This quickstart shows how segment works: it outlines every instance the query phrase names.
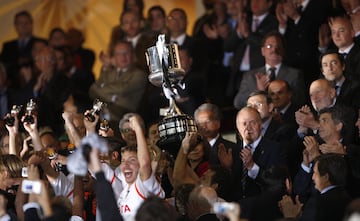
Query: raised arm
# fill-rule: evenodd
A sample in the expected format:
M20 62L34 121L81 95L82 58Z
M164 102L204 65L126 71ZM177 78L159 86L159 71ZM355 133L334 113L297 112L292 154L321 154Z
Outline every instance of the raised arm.
M44 148L41 142L37 126L37 117L34 115L31 116L34 118L34 122L32 123L26 122L24 121L25 117L26 116L23 116L22 121L25 129L29 134L32 140L32 141L34 148L35 151L40 151L44 149Z
M140 166L139 172L141 180L144 181L150 178L150 177L152 173L151 160L149 151L147 147L147 143L143 128L141 124L142 120L140 116L136 115L134 115L129 119L130 127L135 131L137 143L137 154Z
M189 166L187 163L187 157L190 151L191 143L194 143L195 139L196 139L197 135L196 133L187 132L185 137L182 142L181 147L176 158L174 166L173 176L174 188L182 184L199 184L200 180L194 172Z

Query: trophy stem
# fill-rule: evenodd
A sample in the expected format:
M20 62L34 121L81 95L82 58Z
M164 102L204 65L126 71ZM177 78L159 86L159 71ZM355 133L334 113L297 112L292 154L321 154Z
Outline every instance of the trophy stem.
M173 97L172 96L169 100L169 109L167 113L167 116L171 116L182 115L182 113L176 104L176 103Z

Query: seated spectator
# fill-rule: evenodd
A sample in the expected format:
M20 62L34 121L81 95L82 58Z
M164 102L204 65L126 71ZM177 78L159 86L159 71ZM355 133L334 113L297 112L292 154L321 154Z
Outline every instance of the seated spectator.
M266 91L268 87L270 82L276 79L281 79L287 81L291 87L293 94L292 98L292 102L297 105L301 105L305 103L305 99L304 82L302 74L299 70L288 66L283 63L283 59L285 55L284 46L284 39L279 33L275 32L270 32L263 38L261 52L265 59L265 66L259 68L253 69L245 73L243 77L237 94L234 99L233 103L236 109L240 109L246 105L246 100L250 93L258 90L262 91Z
M101 73L99 79L90 87L89 94L92 99L97 98L106 103L109 111L109 122L112 129L126 112L134 112L138 110L141 100L146 88L147 80L146 74L142 71L134 66L133 58L134 54L131 44L129 42L121 41L116 44L111 52L111 58L107 57L104 61ZM111 60L114 61L113 67L111 64Z
M83 48L83 45L85 41L85 37L81 31L75 28L71 28L67 31L66 36L66 40L67 44L71 49L72 53L74 57L74 64L77 68L87 70L85 71L92 72L93 67L95 60L95 54L92 49Z
M342 220L345 209L350 201L350 197L344 188L346 181L346 163L343 157L337 154L324 154L315 159L314 172L312 179L315 184L315 187L318 192L313 198L306 202L303 209L303 213L299 214L302 206L298 200L294 205L290 196L284 196L280 203L284 216L289 217L301 216L301 220L317 221Z
M49 34L49 38L48 43L49 41L49 46L53 48L60 47L62 47L66 45L67 44L66 39L66 34L64 30L62 28L56 27L51 30Z

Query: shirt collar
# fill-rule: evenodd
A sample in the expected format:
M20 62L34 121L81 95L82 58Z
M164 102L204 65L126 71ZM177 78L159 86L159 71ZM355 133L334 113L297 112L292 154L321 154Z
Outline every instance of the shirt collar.
M178 42L176 43L180 46L183 45L184 42L186 37L186 33L184 33L179 36L175 38L171 37L170 41L173 42Z
M324 188L320 193L321 194L323 194L327 192L332 189L336 188L338 186L334 185L330 185L330 186Z
M139 39L141 35L141 33L139 33L139 34L131 38L129 37L127 37L127 41L131 42L131 43L133 47L134 48L135 48Z
M276 68L275 72L275 76L277 77L281 64L281 63L278 64L274 66ZM268 65L270 64L265 64L266 73L270 74L270 68L273 66Z
M290 104L288 104L278 112L282 113L280 114L285 114L285 113L290 106L291 104L291 102L288 103Z
M210 146L212 147L220 136L220 134L217 134L217 136L209 141Z
M257 16L253 15L253 20L256 19L258 20L258 24L261 24L262 22L269 13L267 12L259 16Z
M259 136L253 143L247 144L243 141L243 147L248 146L248 145L251 146L251 152L253 153L260 142L262 137L263 136Z
M340 50L339 48L339 53L344 53L349 54L350 51L354 45L354 43L352 43L352 44L343 50Z

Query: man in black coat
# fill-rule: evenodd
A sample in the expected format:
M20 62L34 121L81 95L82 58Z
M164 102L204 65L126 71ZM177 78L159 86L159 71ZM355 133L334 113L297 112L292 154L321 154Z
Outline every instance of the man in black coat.
M33 19L31 15L28 11L19 11L15 16L14 21L14 25L18 36L17 39L11 40L4 43L1 54L0 58L4 63L6 67L7 71L9 75L9 79L12 83L16 85L16 74L17 70L21 64L29 63L32 61L31 52L33 44L36 40L41 40L32 34L33 30Z
M261 187L259 184L261 180L259 175L261 171L272 166L280 166L286 164L286 158L285 151L279 143L268 139L261 136L261 126L262 124L260 115L256 109L249 107L245 107L239 111L236 118L236 126L242 140L242 148L239 154L240 158L233 160L234 164L241 164L236 168L242 168L239 172L240 181L242 189L242 197L258 195L260 193Z

